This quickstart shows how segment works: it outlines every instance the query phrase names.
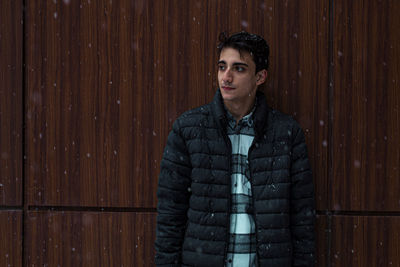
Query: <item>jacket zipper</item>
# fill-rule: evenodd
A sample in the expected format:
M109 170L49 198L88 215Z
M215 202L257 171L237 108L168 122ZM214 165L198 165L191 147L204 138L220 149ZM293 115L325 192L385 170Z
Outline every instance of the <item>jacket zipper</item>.
M225 260L224 266L226 266L229 243L230 228L231 204L231 189L232 185L231 178L232 172L231 168L232 152L232 146L230 141L226 133L223 133L223 137L227 146L228 146L229 152L228 164L229 176L229 180L228 184L229 188L228 193L227 217L226 240L225 245L224 262Z
M256 246L256 254L257 260L256 258L257 263L257 267L260 266L259 249L258 250L259 245L258 238L258 228L257 223L255 206L254 199L254 198L253 177L251 169L250 160L250 155L256 142L257 135L256 137L256 134L251 145L248 152L248 165L250 177L251 181L250 181L252 197L253 213L253 218L255 226L255 230Z

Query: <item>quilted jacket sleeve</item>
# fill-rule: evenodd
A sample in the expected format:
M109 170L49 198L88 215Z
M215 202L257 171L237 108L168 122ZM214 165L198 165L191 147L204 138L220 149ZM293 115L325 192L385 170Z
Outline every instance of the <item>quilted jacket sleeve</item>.
M167 144L164 151L159 178L157 195L158 199L157 212L158 212L157 219L155 248L156 252L155 260L156 266L180 266L181 260L182 247L187 219L187 213L190 190L190 177L191 169L189 157L186 147L186 144L180 133L180 128L178 120L174 123L173 128L168 137Z
M296 123L296 127L293 131L292 161L291 166L291 177L292 181L291 188L291 227L293 243L293 253L294 259L293 266L299 267L302 266L306 267L314 266L315 244L315 221L314 198L314 191L312 173L310 168L304 134L300 127Z

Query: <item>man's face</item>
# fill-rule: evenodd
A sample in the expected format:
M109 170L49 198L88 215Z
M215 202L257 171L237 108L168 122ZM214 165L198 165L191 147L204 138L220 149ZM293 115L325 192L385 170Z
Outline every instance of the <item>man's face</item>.
M224 102L241 103L248 103L250 97L251 99L255 98L257 87L265 81L265 76L260 83L260 76L255 71L256 67L250 53L242 51L241 55L239 51L233 48L227 47L221 51L218 63L218 81L220 89Z

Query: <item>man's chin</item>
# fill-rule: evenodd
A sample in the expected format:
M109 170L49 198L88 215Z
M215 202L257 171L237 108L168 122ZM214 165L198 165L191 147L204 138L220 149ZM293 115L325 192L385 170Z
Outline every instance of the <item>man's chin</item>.
M225 101L233 101L236 97L235 95L227 93L222 92L221 95L222 95L222 99Z
M237 97L233 96L235 95L222 94L222 100L225 102L234 102Z

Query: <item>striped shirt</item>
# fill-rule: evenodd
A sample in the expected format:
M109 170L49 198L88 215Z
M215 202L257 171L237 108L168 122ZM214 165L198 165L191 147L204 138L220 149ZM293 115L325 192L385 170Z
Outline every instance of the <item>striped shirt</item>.
M230 234L226 267L249 267L257 266L256 251L255 225L253 217L253 206L249 167L247 158L249 149L254 139L254 130L252 116L254 109L251 113L242 118L237 124L232 115L227 112L229 121L227 129L227 133L231 142L232 148L231 171L231 203L230 226Z

